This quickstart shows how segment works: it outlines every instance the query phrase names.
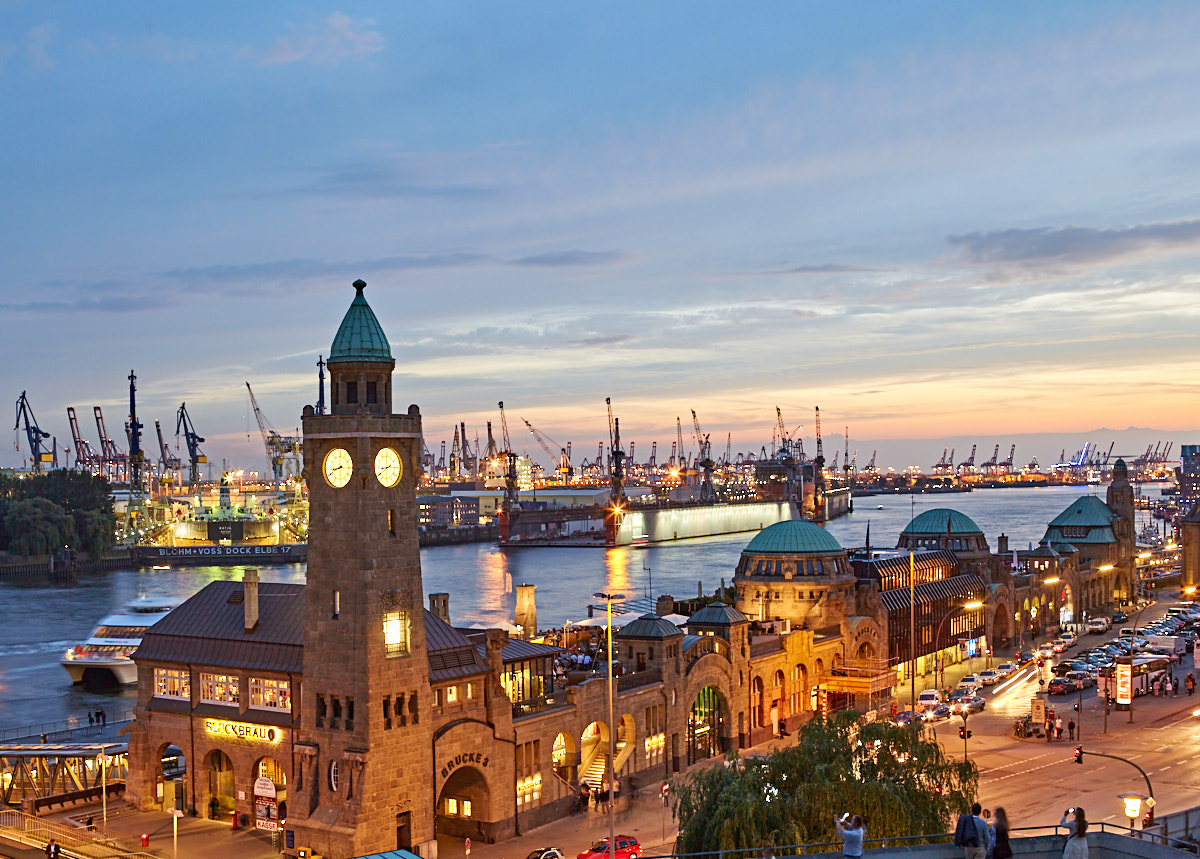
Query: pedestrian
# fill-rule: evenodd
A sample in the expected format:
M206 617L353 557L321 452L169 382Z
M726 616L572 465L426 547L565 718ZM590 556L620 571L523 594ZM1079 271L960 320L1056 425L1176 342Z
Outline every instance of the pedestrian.
M1053 720L1047 717L1044 728L1047 742L1053 741L1054 733L1054 724Z
M1181 681L1172 680L1172 697L1178 697L1179 686L1181 685Z
M51 838L50 842L46 845L45 852L48 859L58 859L61 854L61 849L54 838Z
M982 809L980 803L973 803L970 812L961 814L958 819L953 843L964 850L964 859L985 859L989 838L987 824L979 815Z
M1073 718L1071 718L1068 723L1068 736L1070 741L1074 740L1075 727L1075 723Z
M93 727L95 723L94 714L89 710L88 715L89 727Z
M1070 808L1064 814L1059 825L1065 827L1068 831L1068 837L1066 847L1063 854L1063 859L1088 859L1088 848L1086 838L1088 823L1083 808ZM1073 819L1068 820L1068 815L1074 815Z
M1062 734L1064 729L1064 724L1063 720L1060 715L1056 720L1055 725L1056 735L1056 739L1061 739Z
M1005 809L998 806L995 811L995 817L994 830L995 836L993 852L993 859L1011 859L1013 854L1009 840L1009 826Z
M1191 672L1189 672L1185 678L1185 682L1188 692L1189 697L1193 694L1196 682Z
M101 721L102 727L106 727L107 723L107 713L102 707L100 710Z
M862 817L857 814L850 817L846 813L840 818L835 818L835 825L838 833L843 839L844 844L843 855L847 859L860 859L863 855L863 846L865 835L865 830Z

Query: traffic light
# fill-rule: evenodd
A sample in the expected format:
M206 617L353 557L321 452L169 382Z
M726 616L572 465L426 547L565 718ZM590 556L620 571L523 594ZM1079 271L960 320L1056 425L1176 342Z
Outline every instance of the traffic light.
M966 729L965 726L959 727L959 735L960 739L969 739L972 735L972 731Z
M1082 745L1080 745L1075 747L1074 754L1074 763L1082 765L1083 761L1083 757L1084 753Z
M1148 808L1143 815L1143 828L1153 825L1154 821L1153 810Z

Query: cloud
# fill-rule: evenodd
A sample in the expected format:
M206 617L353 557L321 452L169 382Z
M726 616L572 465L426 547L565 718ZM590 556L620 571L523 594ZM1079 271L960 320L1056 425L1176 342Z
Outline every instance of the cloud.
M540 267L601 266L612 265L624 261L628 256L622 251L599 251L565 250L545 253L521 258L512 262L513 265Z
M40 298L35 300L0 304L0 311L19 313L43 314L50 313L122 313L158 310L178 305L178 294L162 290L140 290L128 282L116 280L107 280L93 283L74 285L43 283L39 285L43 293L58 291L65 292L66 296L59 298Z
M590 347L599 346L610 346L619 345L633 341L635 339L633 335L629 334L614 334L605 336L596 336L578 340L568 341L568 344L574 346L586 346Z
M804 265L774 273L784 274L797 273L874 273L884 271L883 269L872 268L836 263L817 265Z
M342 276L347 278L364 273L426 268L442 268L470 265L488 261L490 258L482 254L462 251L420 256L397 256L355 261L339 261L304 259L279 260L259 263L224 264L178 269L162 272L162 276L189 281L227 282L242 284L252 281L274 282L283 279L291 281Z
M243 56L257 60L261 65L280 65L301 62L311 62L333 66L344 60L366 56L383 50L385 43L383 36L373 29L375 22L369 18L356 20L342 13L334 13L323 21L289 26L289 32L277 38L269 48L261 51L248 47L241 52Z
M49 55L47 51L48 44L57 36L57 25L51 22L46 22L30 30L27 36L26 50L31 64L35 69L48 71L55 69L55 62Z
M962 248L962 257L970 263L1012 263L1026 265L1049 263L1082 264L1103 262L1133 256L1153 250L1160 250L1181 252L1200 248L1200 219L1110 229L1075 227L1020 229L946 236L950 244Z
M497 196L501 193L499 189L485 186L432 181L416 176L417 170L392 162L375 161L355 165L331 172L303 185L283 191L279 196L324 197L350 197L358 199L427 198L478 200Z

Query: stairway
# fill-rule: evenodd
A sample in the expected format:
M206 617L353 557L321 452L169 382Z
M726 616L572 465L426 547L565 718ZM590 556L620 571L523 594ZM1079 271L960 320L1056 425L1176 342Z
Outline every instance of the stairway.
M595 756L585 772L580 775L580 781L585 782L590 786L597 789L602 786L607 776L608 758L607 754L601 753Z

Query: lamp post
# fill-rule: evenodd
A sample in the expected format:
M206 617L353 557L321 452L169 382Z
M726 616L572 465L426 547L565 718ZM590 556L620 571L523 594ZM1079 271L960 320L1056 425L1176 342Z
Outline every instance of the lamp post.
M1129 818L1131 834L1135 827L1135 822L1140 817L1142 801L1149 799L1144 795L1137 792L1126 792L1118 795L1119 799L1123 800L1125 817Z
M613 678L612 601L625 599L625 594L593 593L594 598L604 599L606 603L607 633L607 680L609 745L608 768L609 818L609 830L608 849L609 859L615 859L615 804L614 800L615 772L615 740Z
M102 828L104 836L107 837L107 798L106 775L108 761L108 757L106 751L106 746L102 745L98 760L101 766L102 772Z

